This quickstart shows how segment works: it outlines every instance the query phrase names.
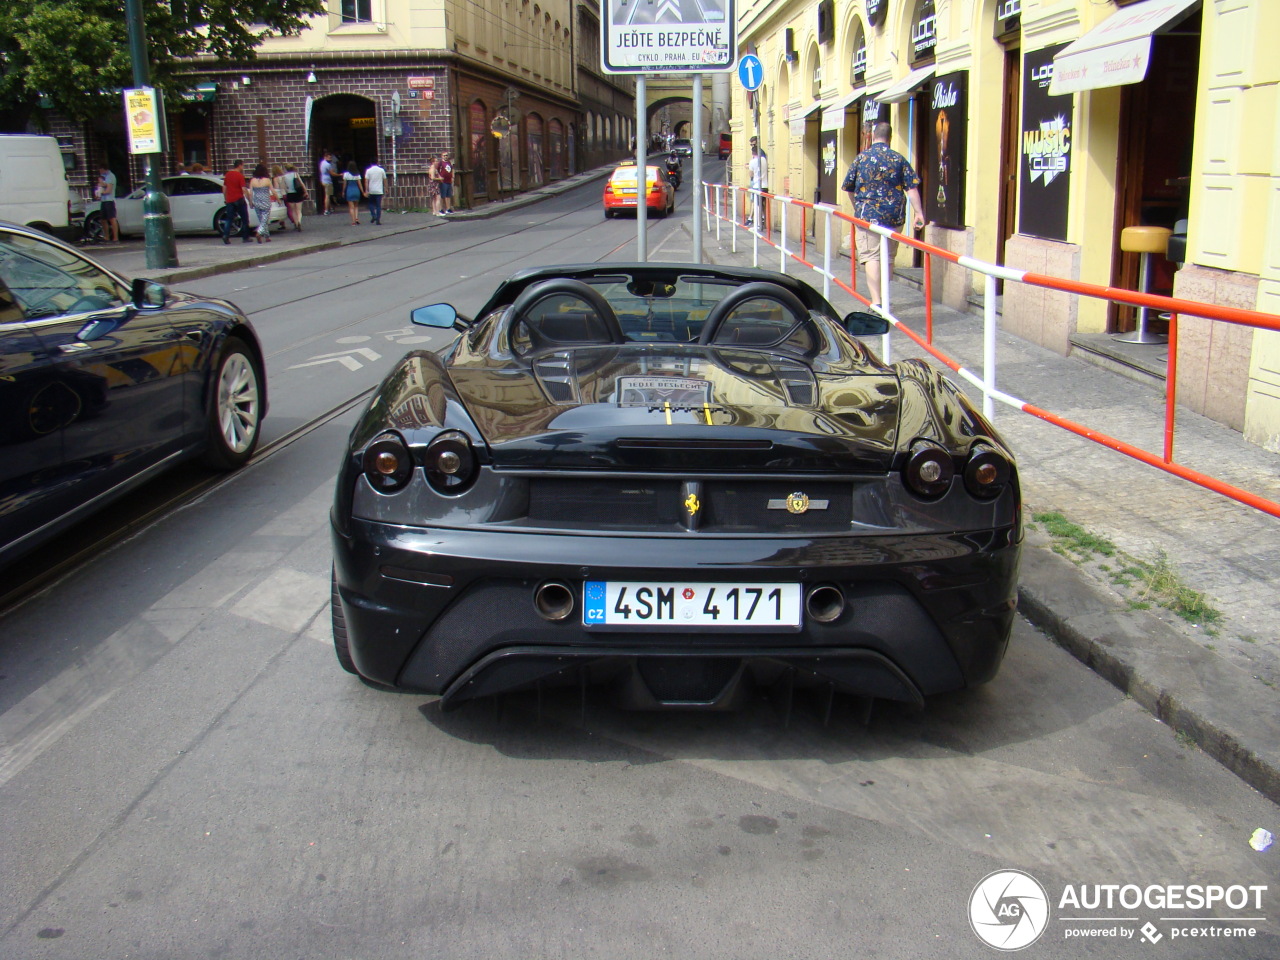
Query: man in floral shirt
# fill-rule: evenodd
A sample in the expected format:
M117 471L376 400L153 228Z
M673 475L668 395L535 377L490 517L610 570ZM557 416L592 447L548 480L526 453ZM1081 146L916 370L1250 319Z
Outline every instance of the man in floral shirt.
M884 121L874 125L872 146L859 154L850 167L842 185L853 200L855 217L888 227L901 234L906 218L906 200L912 204L914 228L918 229L924 226L923 208L919 191L921 180L905 157L890 148L891 126ZM856 255L865 270L871 303L878 306L881 300L880 236L859 226L856 230ZM898 242L890 239L888 256L891 265L895 259Z

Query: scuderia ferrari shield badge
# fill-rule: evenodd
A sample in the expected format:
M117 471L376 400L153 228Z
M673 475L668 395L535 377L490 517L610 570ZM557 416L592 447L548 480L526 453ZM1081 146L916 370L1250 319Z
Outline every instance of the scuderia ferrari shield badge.
M802 492L794 492L784 499L770 499L767 504L767 509L774 510L786 510L792 514L803 514L810 510L824 510L828 508L829 500L811 500L808 495Z

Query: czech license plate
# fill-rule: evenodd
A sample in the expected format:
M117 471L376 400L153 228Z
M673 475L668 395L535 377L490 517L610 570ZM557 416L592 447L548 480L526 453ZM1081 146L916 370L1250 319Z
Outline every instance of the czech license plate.
M801 620L801 588L797 583L713 583L586 581L583 590L583 622L585 626L664 628L799 628Z

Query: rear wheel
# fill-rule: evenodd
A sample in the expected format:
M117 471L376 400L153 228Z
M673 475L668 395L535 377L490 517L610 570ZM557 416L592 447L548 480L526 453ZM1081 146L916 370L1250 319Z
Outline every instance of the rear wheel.
M225 206L215 214L213 221L213 228L214 232L222 235L234 235L240 233L243 229L243 222L238 210L232 210L230 214ZM224 224L229 215L231 218L231 225L229 234L224 231Z
M96 211L86 215L83 226L83 237L86 241L95 243L102 242L105 236L105 227L100 213Z
M213 391L206 413L208 437L208 447L205 454L205 462L218 469L235 469L248 460L257 444L262 413L260 384L261 374L247 347L240 340L232 338L227 341L215 367Z
M336 574L331 568L331 615L335 652L341 667L348 672L359 675L350 654L347 630L336 581Z

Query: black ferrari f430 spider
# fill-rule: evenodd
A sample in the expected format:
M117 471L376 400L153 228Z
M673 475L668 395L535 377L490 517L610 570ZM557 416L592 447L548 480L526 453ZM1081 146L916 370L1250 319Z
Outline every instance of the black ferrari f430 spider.
M553 684L609 685L619 706L726 709L758 685L813 686L868 697L920 703L930 695L983 683L995 675L1011 635L1022 533L1020 495L1014 457L991 425L952 382L920 359L883 364L864 340L887 332L887 321L871 313L840 316L812 287L782 273L691 264L650 263L565 266L524 271L501 283L473 320L444 303L416 309L413 322L457 332L446 351L411 351L388 374L354 428L340 469L332 520L335 559L332 604L335 645L341 665L378 685L442 695L444 707L478 696Z

